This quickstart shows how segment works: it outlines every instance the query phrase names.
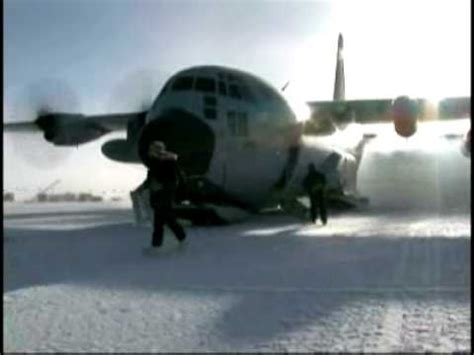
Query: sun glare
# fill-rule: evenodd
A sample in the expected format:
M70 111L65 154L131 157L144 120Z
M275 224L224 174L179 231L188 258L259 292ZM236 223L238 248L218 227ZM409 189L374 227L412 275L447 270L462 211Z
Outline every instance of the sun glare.
M294 95L286 95L286 99L291 108L295 114L298 122L303 122L309 120L311 116L311 110L307 103L303 100L302 100L300 96Z
M331 95L334 76L337 33L341 32L344 36L344 52L346 83L346 99L383 98L405 95L423 98L439 98L451 96L465 96L470 94L470 2L466 0L450 1L389 1L335 1L331 17L332 21L323 34L318 35L318 42L307 41L305 45L313 46L311 50L301 50L297 72L303 78L320 66L322 70L311 78L317 78L318 82L313 81L313 90L306 82L302 85L307 96L311 95L313 99L324 100L328 99L328 91ZM326 94L318 98L314 87L318 85L324 85Z
M395 151L411 151L415 150L433 153L438 153L447 150L451 144L459 145L463 136L467 133L470 128L470 119L461 119L456 121L442 122L436 121L419 123L417 132L412 137L406 138L398 136L394 130L392 124L381 124L376 129L372 128L371 132L376 134L376 138L370 143L370 148L380 153L387 153ZM456 137L456 139L446 139L449 137Z

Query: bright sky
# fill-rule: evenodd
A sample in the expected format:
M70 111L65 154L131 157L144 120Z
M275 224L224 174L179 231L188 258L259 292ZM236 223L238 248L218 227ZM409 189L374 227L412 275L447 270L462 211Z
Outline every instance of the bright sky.
M83 113L102 113L135 109L144 89L138 83L136 73L152 74L150 81L153 88L142 95L155 96L166 78L182 68L202 64L217 64L235 67L257 74L279 88L290 79L288 94L303 99L326 100L332 97L338 32L343 32L346 81L346 95L347 99L389 97L402 94L427 97L470 95L470 0L430 1L297 1L203 0L183 1L119 0L5 0L4 7L4 80L5 114L9 114L24 94L25 87L45 78L61 80L73 89ZM100 153L100 145L111 137L70 150L69 159L41 169L21 159L10 135L4 135L4 188L8 190L26 189L33 192L59 178L63 180L55 191L74 190L109 191L116 189L127 191L139 183L143 176L142 170L106 160ZM44 147L39 139L32 150L39 154L36 160L49 156L54 148Z

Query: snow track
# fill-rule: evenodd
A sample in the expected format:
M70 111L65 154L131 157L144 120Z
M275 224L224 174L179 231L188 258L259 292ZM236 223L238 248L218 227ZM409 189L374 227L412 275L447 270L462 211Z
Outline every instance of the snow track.
M32 211L26 211L24 220L18 206L12 220L6 215L4 227L4 342L6 351L155 352L228 351L362 351L367 352L470 351L470 217L466 215L439 216L385 213L332 216L328 227L304 226L291 218L276 214L257 217L242 223L224 227L188 229L189 245L185 250L158 258L144 258L140 249L150 241L150 229L130 225L130 215L123 210L99 209L94 214L64 210L56 219L49 213L45 222ZM175 243L169 237L164 243Z

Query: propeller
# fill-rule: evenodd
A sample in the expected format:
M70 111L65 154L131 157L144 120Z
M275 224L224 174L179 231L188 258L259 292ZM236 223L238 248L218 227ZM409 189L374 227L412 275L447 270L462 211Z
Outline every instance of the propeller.
M62 112L77 113L79 109L79 102L73 90L63 81L59 79L45 78L31 83L22 90L14 98L5 123L16 123L23 122L36 123L41 122L41 118L49 113L56 112ZM45 141L44 137L44 133L40 134L33 132L22 132L9 136L15 154L27 163L32 166L39 169L49 169L58 167L69 157L74 148L57 147Z
M154 100L164 81L164 76L160 71L149 69L141 69L132 72L119 81L117 83L112 91L112 93L109 105L109 112L115 113L122 112L136 112L147 111L152 105Z

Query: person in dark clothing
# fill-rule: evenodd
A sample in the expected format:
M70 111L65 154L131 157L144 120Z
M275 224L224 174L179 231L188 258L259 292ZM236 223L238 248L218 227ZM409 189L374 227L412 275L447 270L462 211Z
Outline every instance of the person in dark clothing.
M147 184L150 190L150 204L154 211L154 227L152 239L152 246L156 248L162 246L164 227L166 225L172 230L176 237L182 243L186 237L185 231L177 221L172 205L176 197L176 193L179 182L183 183L184 178L177 164L177 155L167 151L164 143L160 141L152 141L149 146L148 151L148 167Z
M318 211L320 214L321 220L324 226L327 222L326 194L326 179L325 175L316 170L314 164L310 163L308 166L308 173L303 181L303 185L308 194L310 201L310 213L312 222L316 223L318 216Z

